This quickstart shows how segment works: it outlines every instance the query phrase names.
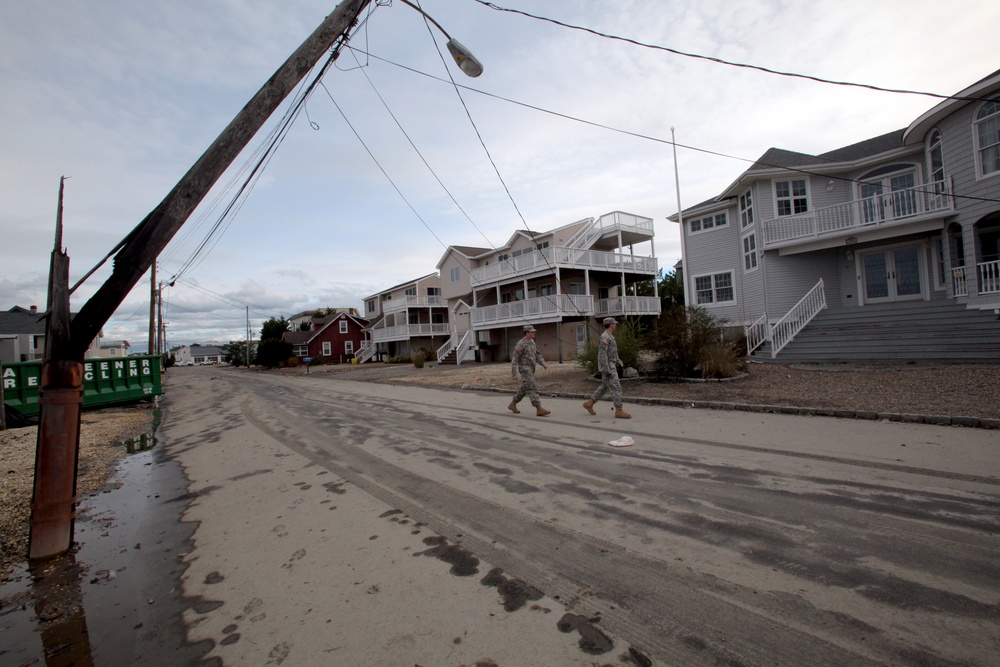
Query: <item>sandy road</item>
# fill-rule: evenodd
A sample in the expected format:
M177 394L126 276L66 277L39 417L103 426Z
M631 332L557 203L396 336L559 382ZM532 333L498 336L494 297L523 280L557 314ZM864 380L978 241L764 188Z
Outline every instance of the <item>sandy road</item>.
M997 538L1000 474L995 435L985 431L916 425L635 406L631 422L614 421L607 409L590 418L575 402L549 400L552 416L511 415L502 396L350 382L332 377L186 374L175 405L168 404L167 436L194 483L195 502L187 518L199 521L184 593L223 599L227 615L240 605L247 610L237 622L244 640L223 644L225 616L192 616L192 640L213 639L226 664L253 658L264 647L304 664L321 664L322 651L362 651L371 664L612 664L628 660L673 665L752 664L803 665L996 664L1000 591ZM377 594L343 596L330 582L348 577L394 592L394 604L371 605ZM324 597L287 594L303 586L326 591L346 602L322 608ZM439 556L463 576L445 575L417 554ZM341 629L335 650L319 639L332 623ZM378 530L380 553L371 553L373 525L392 526L394 538ZM617 450L606 443L626 433L637 445ZM350 562L327 557L336 542ZM270 604L268 619L245 621ZM379 641L358 640L375 629Z

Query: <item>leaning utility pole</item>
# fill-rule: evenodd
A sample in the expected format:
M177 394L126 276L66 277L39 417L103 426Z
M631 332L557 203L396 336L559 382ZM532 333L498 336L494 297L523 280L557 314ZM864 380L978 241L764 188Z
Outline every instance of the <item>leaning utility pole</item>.
M68 256L61 251L61 203L50 276L50 303L40 397L40 412L29 544L29 559L59 555L72 545L84 354L94 338L224 172L290 92L327 51L346 35L370 0L343 0L338 6L268 80L157 207L124 238L115 257L112 275L69 322Z

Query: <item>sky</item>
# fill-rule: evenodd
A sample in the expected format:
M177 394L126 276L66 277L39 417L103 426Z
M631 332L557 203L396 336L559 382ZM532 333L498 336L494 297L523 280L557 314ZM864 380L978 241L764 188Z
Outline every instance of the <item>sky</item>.
M168 345L244 340L248 320L257 336L264 320L322 307L358 307L366 296L432 272L449 245L500 247L519 229L542 231L617 210L654 218L654 254L668 271L681 257L679 231L666 217L720 193L771 146L815 155L905 127L939 99L824 83L677 55L492 8L476 0L420 0L420 7L485 65L482 77L467 78L449 61L442 34L400 0L373 2L338 61L327 71L245 199L224 215L254 156L267 142L290 100L277 111L163 251L157 263ZM272 74L338 4L329 0L172 0L168 2L32 0L0 4L0 309L45 305L60 178L66 176L62 244L70 258L70 284L80 282L158 204ZM494 4L655 46L829 80L950 95L993 72L1000 3L971 0L814 0L497 0ZM148 271L104 327L106 340L127 340L137 353L147 348L151 291ZM111 274L109 260L74 291L70 309L78 311ZM676 165L670 140L673 127L678 145Z

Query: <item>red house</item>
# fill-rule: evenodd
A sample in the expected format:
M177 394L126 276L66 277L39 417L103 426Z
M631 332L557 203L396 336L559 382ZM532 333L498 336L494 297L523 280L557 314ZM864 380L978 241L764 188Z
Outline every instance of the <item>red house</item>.
M312 318L309 330L285 332L281 338L293 345L294 356L301 358L320 358L329 363L347 363L361 349L364 338L363 330L368 324L368 320L345 313L337 313L321 318Z

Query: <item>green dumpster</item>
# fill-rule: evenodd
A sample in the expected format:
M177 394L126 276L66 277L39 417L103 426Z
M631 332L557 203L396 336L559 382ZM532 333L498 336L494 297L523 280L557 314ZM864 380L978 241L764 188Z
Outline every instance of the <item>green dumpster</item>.
M112 404L151 398L162 393L162 357L158 355L141 355L121 358L84 359L83 407L102 407ZM2 366L3 397L4 403L27 415L37 415L39 411L38 401L42 363L37 361L6 364Z

